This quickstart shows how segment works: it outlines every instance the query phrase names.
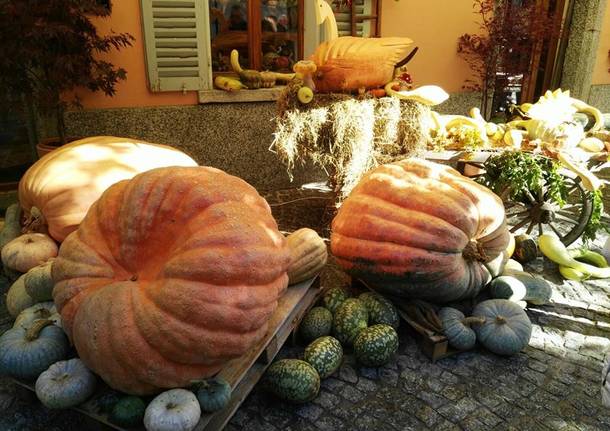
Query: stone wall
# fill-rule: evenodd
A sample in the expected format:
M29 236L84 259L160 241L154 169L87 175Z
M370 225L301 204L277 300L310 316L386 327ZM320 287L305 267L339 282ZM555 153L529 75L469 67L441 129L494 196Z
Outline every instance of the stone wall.
M66 113L67 135L76 136L110 135L135 138L176 147L191 155L199 164L217 167L242 178L261 190L275 190L296 187L304 183L325 180L324 172L310 165L296 169L292 183L285 167L276 155L269 150L273 137L275 124L273 120L276 113L275 102L258 102L254 103L229 103L188 106L170 106L147 108L125 108L75 111ZM437 111L443 113L466 114L471 107L480 105L479 93L463 93L454 95L446 102L437 107Z
M66 114L66 121L69 135L79 136L110 135L135 138L151 142L170 145L184 151L193 157L199 164L212 166L242 178L261 190L275 190L295 187L307 182L324 180L324 174L311 166L300 168L295 172L294 182L290 181L285 167L276 155L268 150L273 140L275 107L275 103L231 103L188 106L171 106L148 108L129 108L74 111Z

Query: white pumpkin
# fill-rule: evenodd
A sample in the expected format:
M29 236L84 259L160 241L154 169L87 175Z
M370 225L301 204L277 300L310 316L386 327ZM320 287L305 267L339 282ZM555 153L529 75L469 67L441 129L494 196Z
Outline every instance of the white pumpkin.
M10 315L15 318L24 310L32 306L36 303L27 293L24 282L25 274L23 274L12 284L8 291L6 299L6 306Z
M96 384L96 377L84 364L80 359L75 358L69 360L57 362L49 367L49 369L40 374L35 385L36 394L39 399L47 408L56 409L62 409L72 407L81 404L86 400L94 393Z
M152 400L146 409L144 419L144 424L147 431L189 431L193 430L199 421L201 415L201 411L199 403L194 393L184 389L173 389L162 393Z
M17 317L13 325L14 328L19 327L26 329L36 320L45 319L51 320L55 326L62 327L61 321L61 317L57 311L55 305L52 301L49 301L36 304L22 311Z
M49 259L57 256L58 250L57 244L47 235L40 233L32 233L19 236L6 244L2 249L1 254L2 263L6 267L24 273L36 266L47 262Z

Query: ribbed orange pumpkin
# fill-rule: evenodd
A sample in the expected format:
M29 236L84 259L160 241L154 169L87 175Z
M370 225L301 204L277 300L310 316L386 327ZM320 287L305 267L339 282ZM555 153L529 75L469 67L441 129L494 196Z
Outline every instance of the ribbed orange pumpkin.
M169 166L197 166L196 162L185 154L174 148L125 138L99 136L72 142L44 156L28 169L19 184L19 199L26 217L36 226L35 230L49 233L58 242L63 241L68 234L76 229L90 207L109 186L121 180L128 179L139 173L155 168Z
M494 276L499 274L508 258L506 251L509 240L509 232L505 223L505 211L501 200L488 189L461 175L450 167L419 159L407 159L399 162L380 166L366 175L343 203L332 223L331 250L340 265L354 276L359 277L381 292L406 297L414 297L439 302L446 302L475 296Z
M267 202L245 181L216 169L204 167L171 167L151 170L111 186L91 208L77 230L67 237L53 266L52 273L55 284L53 295L65 329L85 364L103 378L111 387L131 394L149 394L160 389L185 386L193 380L212 376L229 360L242 355L265 335L268 321L288 283L287 268L291 257L286 242L278 229Z

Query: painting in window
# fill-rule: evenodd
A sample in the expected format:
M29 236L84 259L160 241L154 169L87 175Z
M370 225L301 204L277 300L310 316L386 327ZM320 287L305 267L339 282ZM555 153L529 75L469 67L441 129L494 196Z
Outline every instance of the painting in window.
M284 72L292 70L292 66L298 59L298 47L299 17L298 4L297 0L262 0L261 5L262 47L262 68L266 70L279 71Z
M236 48L239 52L240 63L245 67L250 67L249 55L248 18L248 0L210 0L209 5L212 67L214 72L224 72L231 71L230 60L230 51Z

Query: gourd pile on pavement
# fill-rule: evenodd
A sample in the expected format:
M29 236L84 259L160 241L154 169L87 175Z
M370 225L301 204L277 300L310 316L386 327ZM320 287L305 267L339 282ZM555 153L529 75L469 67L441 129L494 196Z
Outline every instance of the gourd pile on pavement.
M88 139L43 157L26 174L20 188L21 203L8 208L0 242L3 273L12 280L6 303L15 325L0 336L0 374L35 383L38 399L49 408L69 408L92 398L104 380L113 390L95 398L95 407L117 425L128 428L144 425L147 430L192 430L202 413L221 410L230 402L232 387L216 375L230 359L239 357L258 343L267 331L268 321L287 286L315 277L327 263L327 245L313 230L305 228L283 237L266 201L246 182L214 168L195 166L191 158L171 148L109 137ZM514 237L508 232L501 200L489 190L448 167L423 160L409 159L378 167L367 174L346 199L332 223L330 249L340 267L372 289L353 296L342 287L325 290L319 303L304 316L298 331L306 346L302 358L283 359L271 364L261 384L273 394L294 403L309 402L319 393L320 382L337 371L349 351L363 367L381 367L391 361L399 346L400 315L393 299L434 302L435 326L456 350L470 350L477 343L500 355L516 354L528 344L532 327L523 307L549 302L553 291L547 281L523 271L522 265L543 254L560 265L560 271L584 277L610 277L604 257L590 250L567 251L557 238L544 234L537 242L527 237ZM176 167L139 164L137 169L124 168L142 151L166 155ZM86 175L76 177L77 190L49 174L98 171L99 177ZM483 294L492 298L479 301L468 317L450 304L463 299L481 298ZM112 155L111 159L83 159L83 148L106 148ZM113 163L120 165L113 175Z

